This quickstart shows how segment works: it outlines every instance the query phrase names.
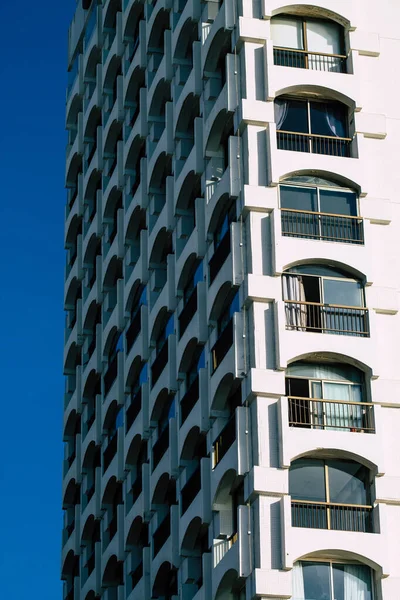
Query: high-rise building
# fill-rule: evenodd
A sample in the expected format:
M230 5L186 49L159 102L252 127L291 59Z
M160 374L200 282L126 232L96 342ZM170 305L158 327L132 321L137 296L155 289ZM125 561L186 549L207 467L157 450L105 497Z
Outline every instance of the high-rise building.
M69 34L69 83L67 97L66 219L65 332L64 440L62 570L65 600L282 600L400 600L400 432L399 304L400 170L400 3L393 0L321 0L317 2L286 0L79 0Z

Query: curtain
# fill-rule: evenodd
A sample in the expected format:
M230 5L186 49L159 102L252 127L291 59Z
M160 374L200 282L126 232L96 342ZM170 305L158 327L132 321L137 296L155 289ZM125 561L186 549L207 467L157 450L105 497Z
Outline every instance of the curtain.
M284 300L285 300L294 302L287 302L285 306L286 312L286 324L289 329L294 329L304 331L307 325L307 307L303 304L296 304L296 302L305 302L305 294L303 280L302 276L298 275L284 275L283 280L283 294Z
M292 600L305 600L304 580L302 564L300 563L295 563L293 567L292 574Z
M369 569L363 565L344 565L344 600L371 600L370 581L371 577Z
M289 101L284 99L279 98L275 100L275 116L276 128L278 131L281 129L284 122L288 114L289 106Z
M342 41L341 28L337 23L325 21L315 21L311 20L307 22L307 38L308 50L312 52L322 53L318 55L309 54L309 69L336 72L340 72L341 68L340 58L332 56L321 56L321 54L342 54L342 48L341 39Z
M326 425L330 430L343 431L348 431L352 421L351 416L353 406L339 403L331 403L327 402L325 405L325 415ZM333 400L350 401L350 386L342 384L328 383L323 383L325 399Z
M346 132L345 121L343 117L343 111L342 106L336 105L332 103L327 103L325 106L326 121L329 128L332 136L339 137L346 137Z
M286 18L274 17L271 21L271 35L274 46L295 49L304 49L303 40L302 22L299 19L287 17Z

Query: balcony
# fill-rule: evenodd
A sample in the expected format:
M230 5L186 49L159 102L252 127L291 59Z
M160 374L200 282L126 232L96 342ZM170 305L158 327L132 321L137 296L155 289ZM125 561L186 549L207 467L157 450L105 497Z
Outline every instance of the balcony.
M366 403L308 398L294 397L288 397L289 422L289 426L322 430L329 430L368 433L375 433L374 406L370 403Z
M225 327L213 347L211 351L212 361L212 373L214 373L223 360L226 355L233 344L233 319L230 320Z
M187 391L183 397L180 403L181 411L181 426L185 422L187 418L197 402L199 398L199 376L198 374L189 387Z
M279 66L298 68L337 73L347 73L347 59L346 55L336 54L319 53L305 50L284 48L276 46L273 50L274 58L274 65Z
M323 304L312 302L285 300L286 328L292 330L343 335L347 335L361 337L370 337L369 328L368 309L361 307L353 307L329 304Z
M296 500L292 500L291 504L292 524L293 527L299 527L317 529L322 529L368 533L373 533L373 523L372 506L362 505L347 505L325 502L316 502Z
M199 464L195 471L192 474L186 482L181 491L181 515L183 515L189 507L197 495L200 491L201 487L201 469Z
M351 157L351 148L352 138L321 135L310 133L303 133L281 130L277 130L277 148L280 150L286 150L305 153L309 153L333 156L342 157Z
M359 217L299 210L291 209L281 209L281 215L282 235L285 236L345 243L352 244L364 244L364 230L363 219Z
M197 294L197 285L192 291L188 299L178 317L179 327L179 337L181 338L186 330L188 326L196 312L198 307Z
M236 415L234 414L229 420L218 436L213 445L214 449L214 461L213 468L215 468L223 458L227 452L236 440Z
M164 519L153 534L153 559L154 559L165 543L170 535L171 531L171 516L169 511L167 515Z
M117 452L118 438L118 432L116 431L113 435L103 453L103 473L105 473L111 462Z
M229 255L231 248L231 232L229 228L220 242L209 262L209 285L211 285L221 268L225 261Z
M139 309L132 319L131 323L126 333L127 354L128 354L141 331L141 310Z
M107 371L104 376L104 395L106 396L110 390L117 376L118 372L118 353L113 358L108 367Z
M142 407L142 389L141 386L136 394L132 395L131 402L126 412L126 434L129 431L136 419L139 414Z
M161 348L157 354L156 357L151 366L151 379L152 385L153 387L158 380L168 361L168 354L169 356L168 347L168 337L164 342Z
M169 446L169 426L166 426L159 436L152 449L153 453L153 471L159 463L164 455Z

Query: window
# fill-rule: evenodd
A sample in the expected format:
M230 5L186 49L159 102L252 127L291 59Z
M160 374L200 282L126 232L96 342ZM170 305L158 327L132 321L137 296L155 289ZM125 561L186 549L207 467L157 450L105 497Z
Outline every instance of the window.
M293 568L293 600L319 599L328 600L355 600L355 598L362 600L373 600L372 585L372 576L370 568L361 564L354 564L348 563L342 564L331 561L302 561L295 564Z
M364 243L363 221L358 215L358 200L357 195L352 189L342 188L330 181L314 177L302 176L296 176L283 181L280 186L280 198L282 230L282 235L286 236L356 244Z
M283 275L283 295L285 303L286 317L286 328L293 330L359 336L369 336L368 311L365 307L364 294L364 287L361 281L351 278L344 272L330 265L311 264L293 267Z
M325 460L321 459L303 458L293 462L290 468L289 479L289 490L292 500L292 527L300 527L361 532L373 532L370 480L370 473L367 468L352 460L333 459Z
M342 73L346 73L346 60L344 44L343 28L337 23L332 21L299 17L292 15L281 15L271 19L271 33L274 45L274 65Z
M295 98L281 97L275 100L275 117L277 133L277 145L278 149L345 157L349 157L351 140L348 136L348 108L340 102L328 100L310 100Z

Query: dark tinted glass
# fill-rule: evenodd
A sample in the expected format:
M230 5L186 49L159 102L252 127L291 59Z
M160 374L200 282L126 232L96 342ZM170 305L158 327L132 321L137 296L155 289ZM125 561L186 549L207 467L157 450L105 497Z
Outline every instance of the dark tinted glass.
M322 212L342 215L351 216L357 216L357 201L356 194L352 192L343 192L335 190L320 190L320 211Z
M347 132L346 119L346 109L344 105L333 102L310 102L311 133L319 135L338 137L346 137Z
M286 131L290 131L302 133L308 133L308 116L307 103L303 101L291 100L287 101L288 106L287 113L285 118L280 128L282 130Z
M316 212L318 210L317 205L317 193L315 188L306 188L291 186L281 186L280 189L281 207L286 208Z
M290 469L289 484L289 492L293 499L322 502L326 501L325 484L324 461L316 459L301 459L294 461Z

